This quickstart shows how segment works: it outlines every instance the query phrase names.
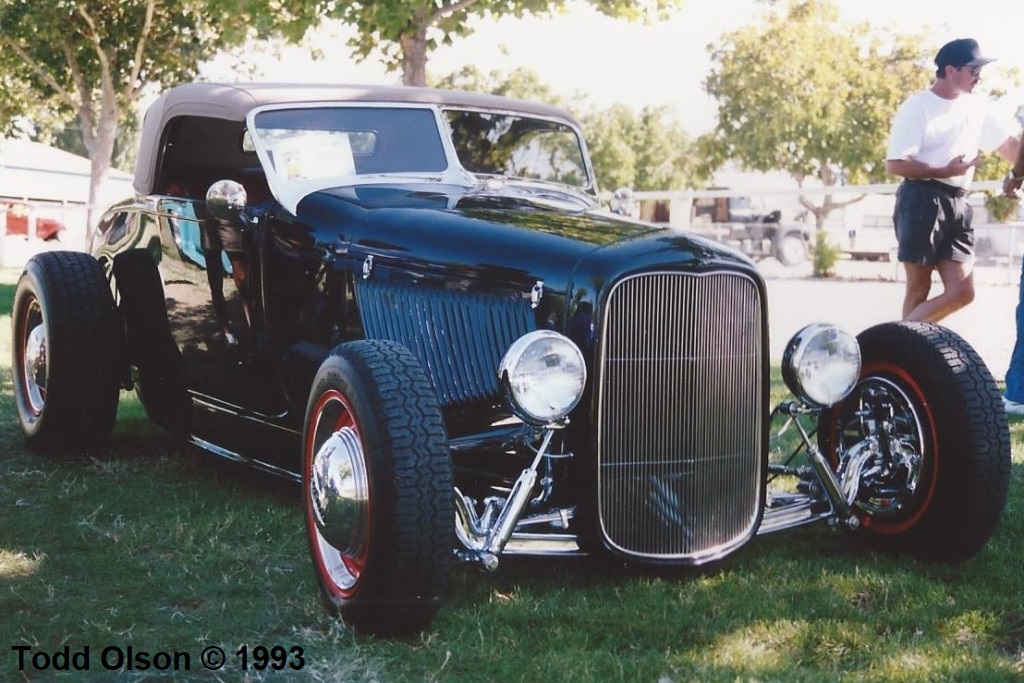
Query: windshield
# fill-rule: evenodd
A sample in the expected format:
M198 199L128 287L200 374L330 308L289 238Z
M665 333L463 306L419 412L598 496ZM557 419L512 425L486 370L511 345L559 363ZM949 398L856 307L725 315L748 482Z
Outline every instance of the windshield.
M445 110L455 149L461 165L469 172L480 175L499 176L558 183L584 190L590 185L583 151L575 130L564 123L543 119L529 118L513 114L462 110Z
M447 168L447 162L433 110L427 109L403 108L399 109L326 107L262 111L254 117L256 134L266 151L270 162L279 178L285 181L384 173L441 173Z

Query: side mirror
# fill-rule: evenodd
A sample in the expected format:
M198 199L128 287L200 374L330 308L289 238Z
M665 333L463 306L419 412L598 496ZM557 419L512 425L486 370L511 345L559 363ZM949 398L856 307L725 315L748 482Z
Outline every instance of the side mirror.
M234 221L238 220L242 211L247 207L247 192L241 184L232 180L220 180L211 185L206 194L207 207L215 218L226 221Z

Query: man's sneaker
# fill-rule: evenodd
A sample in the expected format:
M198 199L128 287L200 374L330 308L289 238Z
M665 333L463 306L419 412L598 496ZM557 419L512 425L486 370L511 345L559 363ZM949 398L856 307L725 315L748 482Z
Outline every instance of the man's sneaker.
M1024 403L1012 401L1003 396L1002 399L1005 411L1009 415L1024 416Z

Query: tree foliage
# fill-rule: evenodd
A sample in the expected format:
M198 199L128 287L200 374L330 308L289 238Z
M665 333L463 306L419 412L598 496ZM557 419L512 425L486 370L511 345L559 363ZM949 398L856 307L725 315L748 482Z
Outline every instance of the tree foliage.
M505 72L497 70L485 73L474 65L468 65L459 70L440 78L430 80L429 85L439 88L488 93L511 98L536 101L566 108L566 101L544 82L536 72L527 68L518 68L510 72Z
M714 65L704 87L718 101L718 124L701 145L715 166L729 159L752 171L785 170L801 185L813 178L828 188L847 183L879 182L885 179L885 151L892 117L904 97L927 86L934 71L926 66L930 53L920 37L907 35L884 35L863 25L842 24L836 7L828 0L790 0L772 5L765 18L736 31L724 34L719 43L710 47ZM799 201L815 216L819 230L830 212L862 197L840 201L826 194L818 205L803 196Z
M638 191L653 191L674 190L693 185L696 179L702 177L696 163L695 143L666 106L645 106L638 113L623 104L616 104L605 110L592 109L581 116L593 162L601 185L607 190L626 186Z
M349 45L363 59L374 53L380 54L389 70L401 69L405 85L423 85L427 82L426 67L429 52L441 44L450 44L455 39L472 33L471 19L507 16L521 17L526 15L549 16L565 8L566 0L398 0L355 2L351 3L322 0L318 3L310 3L306 0L291 0L296 13L310 11L337 18L356 29L357 33ZM666 16L669 11L682 5L683 0L648 0L639 3L632 0L588 0L589 4L607 16L629 20L648 20Z
M6 96L0 99L0 134L10 134L21 120L46 121L55 128L60 121L76 123L91 162L90 204L94 204L108 171L123 117L135 114L135 105L150 87L173 85L194 75L200 62L210 57L219 47L240 42L251 34L239 4L225 0L39 0L0 0L0 75ZM267 10L272 0L251 0L246 6L251 10L261 8L262 16L276 16Z

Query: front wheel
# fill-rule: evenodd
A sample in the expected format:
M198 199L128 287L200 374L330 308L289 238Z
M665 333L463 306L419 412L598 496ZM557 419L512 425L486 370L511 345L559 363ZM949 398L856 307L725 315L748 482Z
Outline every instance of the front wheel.
M963 560L978 552L994 532L1006 503L1010 470L1010 449L1008 425L996 384L977 352L954 332L933 324L904 322L878 325L859 334L863 360L861 375L852 393L843 401L820 415L818 441L843 480L857 480L854 508L864 532L882 545L932 559Z
M362 631L384 635L401 635L419 632L429 626L438 609L452 561L455 519L452 468L445 429L435 393L416 357L405 347L389 341L358 341L340 345L323 361L314 381L305 417L303 483L307 535L313 564L326 608Z

